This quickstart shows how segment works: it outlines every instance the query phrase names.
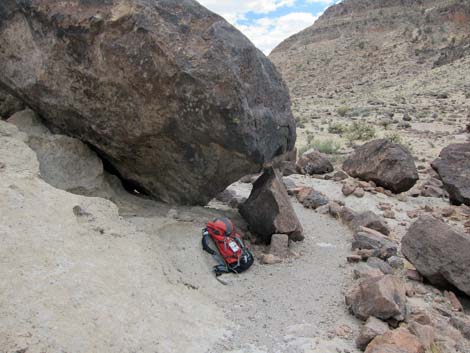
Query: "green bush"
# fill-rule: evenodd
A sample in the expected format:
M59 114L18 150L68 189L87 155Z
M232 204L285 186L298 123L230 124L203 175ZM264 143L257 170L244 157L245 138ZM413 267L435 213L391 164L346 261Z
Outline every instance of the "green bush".
M342 106L337 109L337 112L341 117L345 117L348 112L349 112L350 108L351 107L346 106Z
M322 140L314 140L312 146L313 148L321 153L328 154L336 154L342 146L337 142L332 139L324 139Z
M332 134L342 134L346 132L348 128L347 125L343 124L339 122L333 122L335 123L330 123L328 126L328 132Z
M348 129L347 133L346 134L346 138L351 142L358 141L356 140L365 141L372 139L376 136L376 131L374 127L373 126L363 122L354 122Z
M401 133L395 132L390 132L385 135L385 138L389 140L393 143L398 144L403 144L403 140L400 134Z

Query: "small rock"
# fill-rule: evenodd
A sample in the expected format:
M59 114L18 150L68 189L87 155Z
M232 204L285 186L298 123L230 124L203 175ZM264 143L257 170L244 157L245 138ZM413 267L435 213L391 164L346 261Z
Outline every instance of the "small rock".
M362 328L359 335L356 340L356 345L360 350L365 350L368 344L376 337L384 334L390 330L388 324L374 317L370 317L366 322Z
M356 189L353 193L353 195L359 198L361 198L365 196L365 192L364 189L360 188L356 188Z
M444 294L445 296L449 301L454 311L461 312L463 311L463 307L460 301L455 294L451 291L445 291Z
M354 254L352 255L347 256L347 261L350 263L358 263L362 261L362 257L359 255Z
M376 257L370 257L367 261L367 263L370 267L378 269L384 274L393 274L394 272L392 267L386 262Z
M455 210L453 208L449 207L450 208L445 208L441 210L441 212L442 216L447 218L452 216L453 214L454 216Z
M417 218L419 215L419 211L417 210L409 210L411 211L407 211L407 216L411 219Z
M261 263L266 265L270 265L280 263L282 262L282 259L272 254L263 254L261 257Z
M313 189L314 188L305 187L300 190L297 194L297 199L303 206L307 208L316 209L321 206L327 205L329 202L328 198L324 194Z
M289 252L289 239L288 235L282 234L275 234L271 237L271 241L269 250L269 254L271 254L277 257L281 258L285 258L288 256Z
M302 174L317 175L329 173L334 170L333 166L326 156L319 152L312 149L306 152L301 156L297 162L297 171Z
M423 282L423 278L421 274L416 270L412 269L407 269L405 273L406 277L411 280L418 282Z
M427 351L431 346L435 339L436 335L435 328L430 325L424 325L413 321L409 323L409 328L410 332L416 336Z
M398 247L395 243L391 241L386 237L377 232L376 234L363 232L358 232L354 237L352 244L352 249L355 250L365 249L370 250L375 250L374 255L382 258L386 259L392 256L396 256Z
M401 279L395 276L387 275L377 278L375 277L362 280L359 284L352 288L346 296L346 304L358 319L366 320L372 316L385 320L392 319L399 321L404 320L406 309L406 297L405 286Z
M397 330L389 331L384 334L373 339L371 343L367 347L365 353L425 353L425 349L417 337L411 333L408 329L404 328L398 328Z
M358 213L346 207L343 207L340 213L340 217L344 223L345 223L354 231L359 231L362 227L366 227L377 231L383 234L388 235L390 234L390 230L384 219L380 217L371 211L361 212L363 213Z
M347 179L349 176L343 171L338 171L333 174L332 179L335 181L341 181Z
M387 260L391 267L395 269L400 270L404 268L404 260L400 257L396 256L392 256Z
M385 212L384 210L383 217L386 218L390 219L394 219L396 218L395 213L391 210L386 210Z
M345 196L349 196L353 194L357 187L357 186L351 183L345 183L342 188L342 192Z
M461 332L461 333L466 339L470 340L470 320L466 317L456 316L452 316L452 317L450 321L451 325Z
M370 266L365 263L359 263L354 269L353 273L354 275L354 279L363 279L377 277L381 277L384 275L380 270L380 269L370 267Z

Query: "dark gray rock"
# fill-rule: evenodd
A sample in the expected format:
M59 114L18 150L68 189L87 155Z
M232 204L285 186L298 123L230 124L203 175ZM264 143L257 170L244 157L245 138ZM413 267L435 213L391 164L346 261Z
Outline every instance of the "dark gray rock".
M423 276L433 284L442 287L454 286L470 296L470 236L463 234L457 232L444 222L428 215L423 215L416 222L412 224L406 235L402 238L402 252L406 258L410 261Z
M419 178L413 157L407 149L386 139L382 139L372 141L360 147L344 162L343 167L344 171L353 177L356 177L366 181L373 181L378 185L390 190L395 193L399 193L410 190Z
M205 204L230 184L245 175L257 172L274 157L294 148L296 132L287 89L273 64L243 35L219 16L210 12L195 1L139 0L124 3L117 1L67 1L39 0L21 1L3 0L0 9L0 85L6 86L42 116L54 133L59 132L79 139L92 146L120 173L121 177L158 199L185 204Z
M379 258L375 257L372 257L368 258L367 263L370 267L378 269L383 273L386 274L393 274L394 272L393 268L386 262Z
M352 250L374 250L374 257L379 257L383 259L387 259L392 256L397 256L398 247L395 243L391 241L386 237L378 233L359 232L354 235L352 246Z
M6 119L8 118L15 113L25 109L25 104L5 91L0 88L0 118Z
M390 235L390 230L384 218L379 216L372 211L360 212L356 212L346 207L342 207L340 214L340 217L344 223L345 223L354 231L360 231L362 227L370 228L379 232L385 235Z
M440 154L439 158L432 162L432 166L438 173L444 185L445 190L449 193L450 201L456 204L463 204L470 205L470 143L464 143L460 144L454 144L444 148Z
M302 155L297 162L297 169L301 174L316 175L326 174L332 172L334 168L330 161L322 154L320 152L313 150L309 150Z
M303 229L296 215L285 187L281 179L280 173L272 168L268 168L264 172L256 181L253 186L253 189L247 201L239 207L240 213L249 225L250 231L258 235L262 241L269 242L272 234L287 234L291 240L298 241L303 239Z

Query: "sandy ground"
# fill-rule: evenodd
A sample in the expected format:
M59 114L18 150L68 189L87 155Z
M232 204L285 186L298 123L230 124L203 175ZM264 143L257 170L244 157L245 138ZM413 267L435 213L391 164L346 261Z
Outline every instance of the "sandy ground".
M38 162L34 153L24 142L27 137L10 124L0 122L0 237L2 244L0 251L0 352L158 352L355 352L351 333L358 330L358 323L346 311L343 301L343 289L350 277L345 264L351 237L350 231L336 221L294 204L306 232L306 241L292 246L301 256L273 266L261 265L257 262L247 273L240 275L226 275L227 287L218 282L211 272L214 260L200 249L201 229L207 221L221 214L234 218L240 217L231 209L173 207L135 197L118 190L113 197L119 206L104 199L74 195L52 187L40 178ZM335 331L345 325L351 339L336 336ZM238 184L236 192L247 195L250 186ZM212 207L224 208L214 203Z
M283 263L268 266L257 263L247 272L240 275L225 275L224 279L229 283L226 287L217 282L211 273L211 267L214 263L212 258L201 251L200 232L204 221L211 219L198 216L196 209L182 217L187 219L189 214L198 219L194 222L169 221L163 217L141 217L137 215L127 218L140 230L158 236L163 243L163 250L167 257L166 272L172 283L183 283L188 287L210 297L224 312L231 325L229 336L207 352L320 352L324 353L349 352L356 352L352 341L346 337L336 337L335 331L343 326L347 326L350 333L349 338L354 337L353 332L358 330L358 322L348 314L344 305L343 290L350 276L345 265L350 246L351 232L337 221L329 217L304 208L294 200L295 209L305 229L306 239L303 243L292 244L292 249L300 254L300 258L287 260ZM239 184L233 188L242 194L247 192L246 186ZM226 213L207 209L199 213L210 212L214 215ZM178 211L173 209L172 214L178 218ZM149 203L146 208L153 206Z

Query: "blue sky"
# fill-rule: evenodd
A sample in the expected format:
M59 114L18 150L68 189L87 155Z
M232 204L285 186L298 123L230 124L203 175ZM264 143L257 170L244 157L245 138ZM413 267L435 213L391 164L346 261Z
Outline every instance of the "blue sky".
M241 30L259 48L267 54L277 45L286 38L313 24L316 19L320 16L327 7L338 1L332 0L197 0L203 5L226 18L230 22Z

